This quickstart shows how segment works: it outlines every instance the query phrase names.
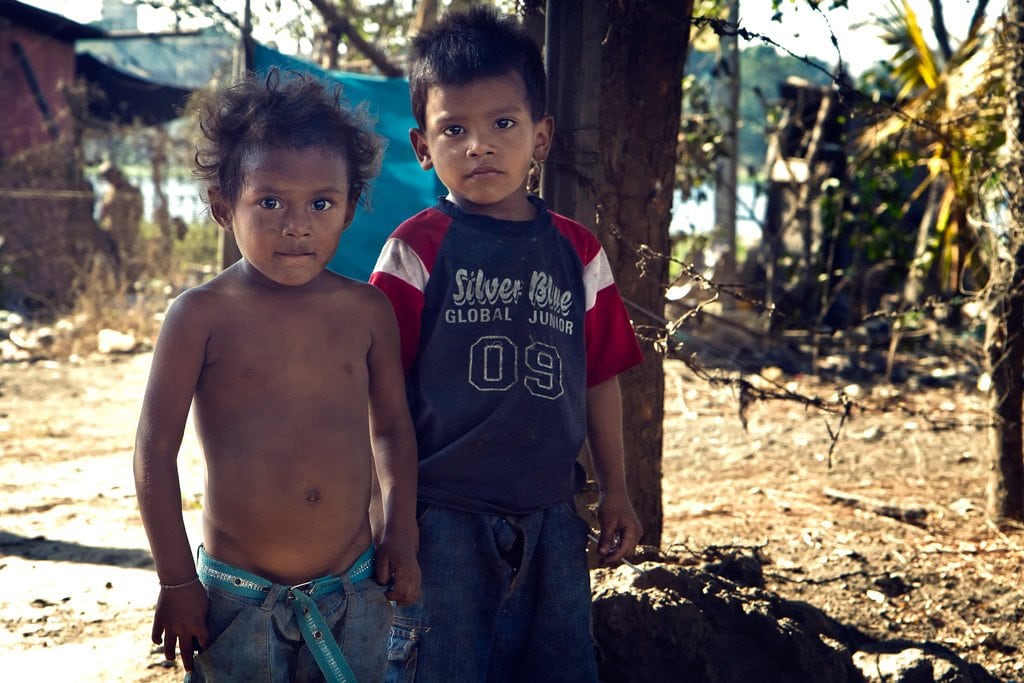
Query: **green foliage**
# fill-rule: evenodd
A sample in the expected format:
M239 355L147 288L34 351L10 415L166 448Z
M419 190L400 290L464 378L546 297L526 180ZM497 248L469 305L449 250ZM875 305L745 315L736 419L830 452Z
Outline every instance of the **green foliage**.
M772 112L774 102L778 96L778 87L789 77L800 78L817 85L826 85L830 83L827 65L817 60L811 60L820 68L796 58L776 52L774 48L766 45L758 45L740 52L741 83L740 116L743 122L739 135L740 158L742 167L760 170L764 162L767 131L766 121Z
M998 53L983 54L986 38L975 24L947 60L929 45L920 22L908 4L889 1L888 14L880 19L884 39L893 49L892 59L862 77L861 89L874 89L880 102L893 102L890 109L879 109L881 115L866 125L854 143L858 150L853 169L869 165L878 158L879 149L892 150L888 165L878 166L878 172L909 166L915 169L914 183L904 188L905 206L929 207L933 213L927 254L917 254L923 272L933 267L941 290L955 293L970 270L975 278L984 278L985 243L968 218L984 210L982 190L998 170L997 153L1003 142L1002 80L998 66ZM987 58L982 69L975 64L978 55Z
M201 268L205 266L215 266L218 262L219 226L211 220L193 222L188 228L183 238L174 240L173 248L175 259L182 269L195 268Z
M695 189L713 183L715 160L719 152L723 135L721 126L712 111L711 94L709 90L709 81L688 73L684 78L683 87L684 98L679 137L679 153L677 157L676 181L684 196L690 196Z
M910 263L914 255L916 232L906 219L908 215L908 197L920 180L920 172L897 144L880 144L861 163L850 164L849 175L844 186L832 188L823 195L823 225L843 225L850 231L852 245L867 264L887 261L902 264Z
M825 70L791 56L780 54L771 46L757 45L740 51L741 88L740 93L739 166L746 177L754 177L760 173L764 165L769 125L776 115L775 105L780 85L789 77L801 78L818 85L829 84L826 65L821 62L813 62ZM721 152L722 131L718 123L713 94L716 88L724 87L716 73L717 53L693 49L688 58L684 91L681 162L688 167L679 171L680 185L684 190L698 186L712 178L714 160Z
M711 233L702 233L700 234L683 234L675 236L671 244L669 267L669 283L676 283L688 275L688 271L684 271L683 264L691 264L700 261L700 253L710 245Z

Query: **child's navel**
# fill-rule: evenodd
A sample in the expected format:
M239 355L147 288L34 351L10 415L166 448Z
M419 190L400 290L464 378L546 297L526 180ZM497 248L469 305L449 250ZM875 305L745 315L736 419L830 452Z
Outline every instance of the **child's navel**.
M311 503L317 503L320 499L321 496L319 490L312 489L307 491L306 500Z

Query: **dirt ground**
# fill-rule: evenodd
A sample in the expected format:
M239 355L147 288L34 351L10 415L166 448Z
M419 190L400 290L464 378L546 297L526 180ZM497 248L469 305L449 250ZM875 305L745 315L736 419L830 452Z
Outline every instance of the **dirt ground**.
M969 384L948 379L957 373L933 368L917 388L862 384L848 389L856 404L889 410L854 408L830 454L831 436L840 426L840 418L792 401L756 402L747 409L747 430L739 418L736 386L707 384L679 361L667 362L664 468L664 552L684 562L737 547L762 558L768 590L818 606L834 618L880 638L941 643L1004 681L1024 681L1024 589L1024 532L996 530L983 515L987 449L982 395ZM0 535L0 657L5 677L84 681L180 681L182 668L167 665L148 637L157 584L135 504L131 467L133 436L150 353L0 365L0 486L3 490ZM190 425L181 457L183 497L191 539L198 540L202 482L201 463ZM767 378L799 394L828 398L848 380L823 381L765 371Z

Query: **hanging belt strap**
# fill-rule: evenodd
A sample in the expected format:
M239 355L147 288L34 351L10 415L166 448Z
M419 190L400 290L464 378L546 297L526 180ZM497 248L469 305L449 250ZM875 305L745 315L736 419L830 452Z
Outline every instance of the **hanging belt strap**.
M282 586L283 590L279 591L282 599L292 606L302 636L320 669L329 683L356 683L355 677L343 655L315 602L316 598L344 589L344 578L331 575L292 586ZM201 545L198 552L198 574L203 584L246 599L257 601L265 600L275 584L254 574L232 567L209 556ZM373 577L373 546L361 555L346 573L346 578L353 584Z

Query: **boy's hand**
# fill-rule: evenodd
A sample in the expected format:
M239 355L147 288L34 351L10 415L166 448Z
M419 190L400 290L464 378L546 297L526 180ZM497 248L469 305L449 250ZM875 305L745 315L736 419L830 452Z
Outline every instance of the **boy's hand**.
M642 526L628 499L628 495L624 491L617 493L601 493L598 500L597 515L601 530L596 549L603 565L611 565L619 563L622 559L632 556L643 531Z
M207 592L201 583L197 582L193 585L175 590L161 589L157 602L152 633L152 639L155 644L163 643L164 655L168 661L174 661L176 646L180 649L183 664L186 671L191 672L193 668L194 651L197 647L201 651L210 646L206 622L209 602Z
M403 607L419 601L421 576L417 558L417 534L413 533L405 540L393 534L386 534L376 550L375 559L375 580L382 585L391 585L385 595Z

